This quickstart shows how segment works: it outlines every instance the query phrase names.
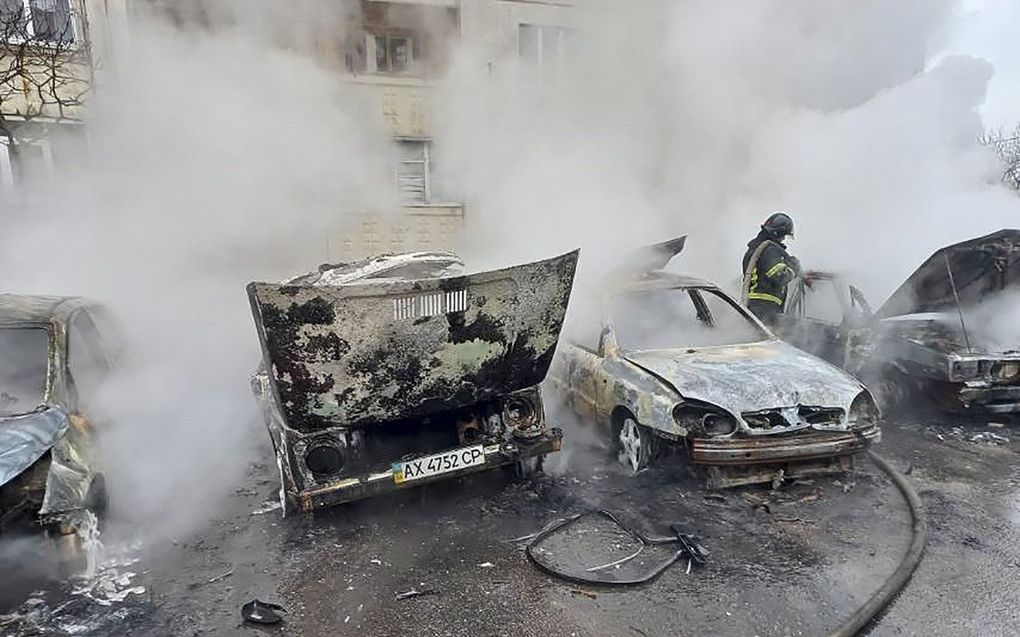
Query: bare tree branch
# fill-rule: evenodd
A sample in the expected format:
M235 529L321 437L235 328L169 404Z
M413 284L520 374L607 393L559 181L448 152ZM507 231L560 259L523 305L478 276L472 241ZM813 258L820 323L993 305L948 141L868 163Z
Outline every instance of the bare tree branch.
M989 133L983 136L979 140L982 144L993 148L1003 165L1002 181L1011 188L1020 191L1020 123L1012 131L1004 132L1001 129L993 133Z
M0 133L16 145L26 123L36 120L51 122L77 121L91 89L93 73L88 28L81 0L0 0Z

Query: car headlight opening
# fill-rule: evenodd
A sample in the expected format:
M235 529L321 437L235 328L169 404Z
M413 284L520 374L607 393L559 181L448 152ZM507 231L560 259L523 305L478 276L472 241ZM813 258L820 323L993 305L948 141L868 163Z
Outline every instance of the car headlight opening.
M875 402L868 393L863 392L854 399L847 416L847 423L851 429L855 429L867 427L877 424L879 417L879 411Z
M514 435L521 437L535 437L542 433L542 422L538 406L530 398L522 396L513 396L504 401L503 408L503 415L504 423L513 431Z
M999 382L1011 382L1020 378L1020 362L1006 361L1008 362L998 362L992 365L991 370L991 375L993 379Z
M329 444L316 444L309 449L305 455L305 465L312 474L317 477L325 477L338 474L342 469L344 464L343 460L343 456L339 448Z
M731 416L724 414L710 413L704 415L702 419L702 426L706 434L710 436L726 436L732 434L736 429L736 420Z

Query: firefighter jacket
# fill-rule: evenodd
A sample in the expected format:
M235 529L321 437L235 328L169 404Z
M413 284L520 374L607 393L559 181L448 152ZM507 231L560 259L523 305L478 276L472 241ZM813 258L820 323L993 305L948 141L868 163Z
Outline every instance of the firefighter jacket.
M748 244L748 249L743 258L743 270L746 275L751 260L761 244L767 242L760 252L756 263L750 272L748 292L748 301L755 300L769 302L782 306L785 302L788 283L799 274L800 267L796 258L789 254L783 244L769 238L763 231Z

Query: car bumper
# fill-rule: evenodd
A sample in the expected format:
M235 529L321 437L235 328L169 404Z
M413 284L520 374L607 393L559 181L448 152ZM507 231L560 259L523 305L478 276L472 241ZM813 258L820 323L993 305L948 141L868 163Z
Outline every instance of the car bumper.
M959 391L959 399L964 411L971 412L993 414L1020 414L1020 386L999 386L969 387L965 385Z
M691 443L691 459L694 464L707 465L742 465L787 463L850 455L861 452L871 445L880 441L881 433L877 426L854 432L819 432L815 431L789 436L765 436L754 438L734 438L722 440L704 439L694 439Z
M559 451L561 447L562 432L554 427L536 439L526 441L518 440L484 446L485 459L483 464L397 484L392 470L371 472L338 480L323 486L287 494L288 505L307 512L326 507L371 497L394 491L404 490L425 484L485 471L508 465L520 460Z

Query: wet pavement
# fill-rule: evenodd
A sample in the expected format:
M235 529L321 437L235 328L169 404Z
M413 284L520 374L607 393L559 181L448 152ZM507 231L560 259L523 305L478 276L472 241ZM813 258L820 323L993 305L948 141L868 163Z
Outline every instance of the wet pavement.
M268 452L225 502L221 514L193 536L131 544L106 534L108 558L89 582L39 584L5 571L12 584L0 596L0 634L9 635L467 635L803 635L826 634L893 572L909 541L910 517L904 500L883 473L864 459L855 474L711 493L703 490L678 462L668 460L636 477L627 476L584 430L568 431L569 451L547 464L548 473L533 483L517 484L498 472L427 487L310 516L281 517L275 503L277 484ZM872 635L1011 635L1020 624L1020 430L903 423L887 425L879 452L908 474L928 507L930 534L925 559L904 592L871 630ZM532 534L551 521L594 508L606 508L651 535L668 535L671 523L699 536L712 555L703 569L682 560L651 584L620 590L569 584L543 575L526 560L519 537ZM593 518L542 545L546 559L578 573L634 553L635 543L613 526ZM255 598L285 606L284 624L256 628L241 622L240 607ZM618 576L669 555L656 548L620 567L600 571ZM426 593L402 599L397 595L411 591Z

